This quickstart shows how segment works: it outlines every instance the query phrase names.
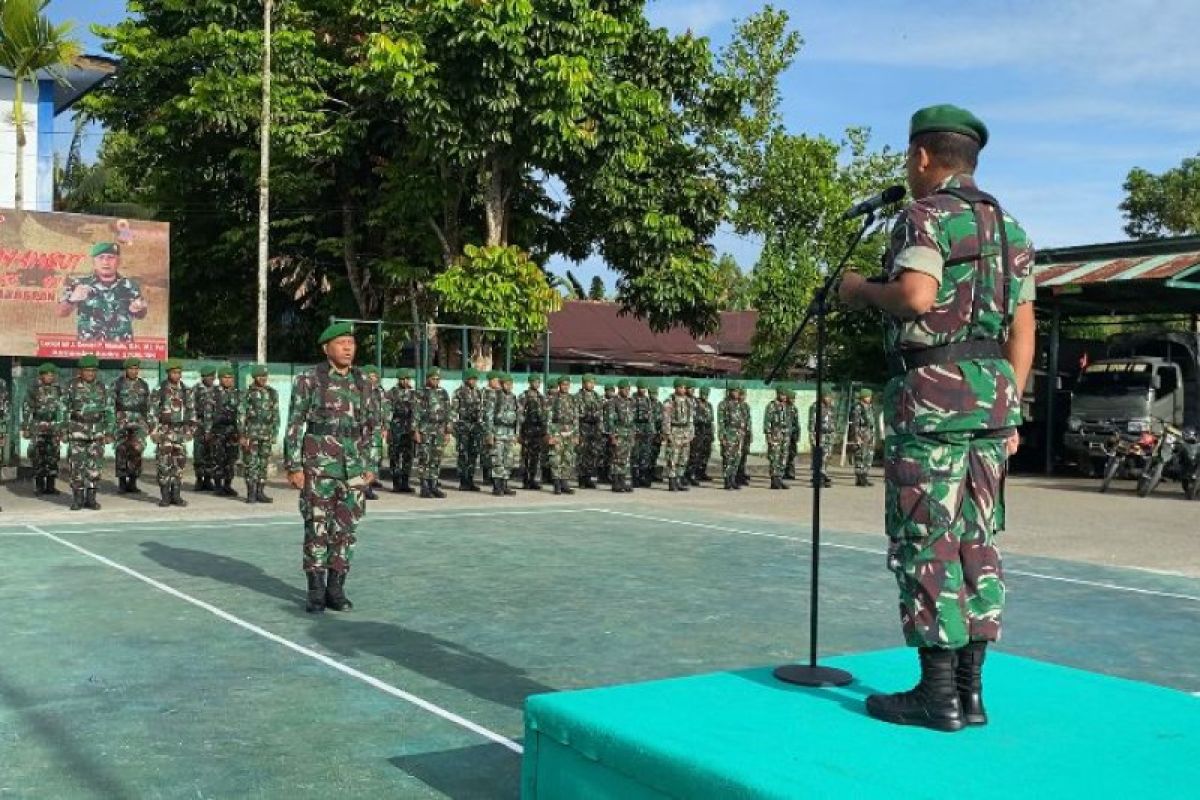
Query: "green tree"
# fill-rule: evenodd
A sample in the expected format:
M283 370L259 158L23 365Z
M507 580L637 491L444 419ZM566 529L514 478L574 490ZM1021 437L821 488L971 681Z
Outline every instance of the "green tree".
M1135 168L1130 171L1124 184L1125 198L1120 207L1126 218L1125 231L1129 236L1140 239L1156 238L1171 235L1200 234L1200 156L1184 158L1179 166L1155 174L1141 168Z
M606 298L606 289L602 278L598 275L592 278L587 296L590 301L604 301Z
M25 129L24 94L27 83L36 79L41 72L63 85L67 83L66 72L81 53L81 44L70 36L75 25L71 22L54 25L43 13L50 0L0 0L0 67L4 68L12 78L14 86L12 109L12 121L16 132L14 206L19 210L24 208L24 152L27 142Z

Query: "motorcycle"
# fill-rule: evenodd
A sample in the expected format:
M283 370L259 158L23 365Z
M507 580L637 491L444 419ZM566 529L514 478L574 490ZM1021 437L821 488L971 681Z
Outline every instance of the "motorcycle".
M1176 445L1181 441L1183 432L1168 423L1164 428L1160 437L1150 456L1149 461L1138 480L1137 493L1139 497L1145 497L1152 493L1162 479L1167 470L1168 466L1174 467L1177 458Z
M1116 434L1105 444L1106 460L1100 490L1103 494L1109 490L1114 479L1118 477L1129 477L1141 474L1145 469L1158 440L1154 434L1147 431L1136 435Z
M1180 441L1176 446L1176 459L1182 486L1186 497L1190 500L1196 500L1200 495L1200 436L1194 428L1188 428L1183 431Z

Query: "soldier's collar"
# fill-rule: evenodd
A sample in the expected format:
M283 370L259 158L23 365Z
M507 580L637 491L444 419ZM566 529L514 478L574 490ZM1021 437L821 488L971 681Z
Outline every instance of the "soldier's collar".
M963 173L958 173L950 176L943 180L934 191L936 192L944 189L963 188L977 188L975 180L973 176Z

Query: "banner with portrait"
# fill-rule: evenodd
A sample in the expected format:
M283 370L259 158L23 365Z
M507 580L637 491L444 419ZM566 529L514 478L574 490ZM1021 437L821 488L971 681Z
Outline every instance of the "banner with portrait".
M0 355L57 358L94 354L103 359L143 358L162 361L167 355L169 295L169 225L165 223L87 215L0 210Z

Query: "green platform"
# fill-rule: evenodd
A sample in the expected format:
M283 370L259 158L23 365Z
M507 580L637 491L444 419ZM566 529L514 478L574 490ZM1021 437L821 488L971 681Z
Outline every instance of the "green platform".
M616 798L831 798L970 798L1171 797L1194 792L1200 784L1200 700L1182 692L998 653L990 655L986 676L991 725L951 734L885 725L866 716L862 702L868 693L906 688L915 674L915 656L911 650L897 649L829 659L827 663L853 671L857 682L843 689L809 690L775 682L769 669L719 673L531 697L527 702L523 789L525 800Z

